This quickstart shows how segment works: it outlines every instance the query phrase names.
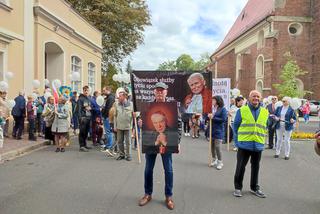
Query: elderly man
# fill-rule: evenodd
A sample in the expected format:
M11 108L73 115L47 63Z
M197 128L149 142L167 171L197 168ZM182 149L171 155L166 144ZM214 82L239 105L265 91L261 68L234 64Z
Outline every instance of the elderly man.
M274 139L275 133L276 131L275 126L277 122L272 116L273 115L274 115L276 111L276 107L275 105L278 100L279 99L275 96L273 96L272 99L272 103L271 103L267 106L267 110L268 110L270 117L269 115L268 124L268 130L269 142L268 147L269 149L273 149L274 145Z
M122 160L126 158L127 162L132 160L131 153L131 137L130 139L131 134L133 117L134 116L133 111L133 106L132 102L128 100L128 95L126 91L120 91L119 94L118 100L115 104L114 126L114 131L117 132L117 141L119 148L119 155L116 160ZM126 151L124 151L124 140L126 143Z
M144 179L144 184L145 194L139 201L139 205L142 206L146 205L150 201L152 200L153 186L153 171L157 155L156 153L146 153L145 156L146 162L145 166ZM173 176L172 157L172 153L165 152L164 154L161 154L163 165L165 177L165 195L166 197L165 202L168 209L173 210L174 208L174 203L172 198L173 192L172 193L173 185ZM164 82L158 82L155 86L154 94L155 98L154 102L166 102L167 89L168 87ZM163 120L160 123L159 117L155 115L153 119L153 124L156 130L161 131L166 127ZM181 128L181 120L179 117L178 126L179 137L178 141L180 142ZM160 141L166 142L165 136L155 138Z
M262 152L264 148L266 133L268 117L268 111L260 105L261 96L260 92L254 90L249 93L249 102L247 106L243 106L237 111L234 123L235 144L238 148L237 157L237 162L235 174L234 178L234 182L235 190L233 194L236 197L241 197L242 195L243 179L245 171L246 164L248 163L249 158L251 158L251 181L250 183L251 193L261 198L265 198L266 196L260 189L258 182L259 169Z
M9 119L10 114L10 110L7 103L7 92L5 91L0 91L0 103L1 117L4 119L5 123L2 128L3 128L3 135L4 137L8 137Z
M12 110L11 113L13 117L15 122L14 124L12 136L18 140L20 140L23 138L21 137L24 127L24 120L26 116L26 101L24 97L24 91L20 91L18 96L15 99L15 105Z
M202 74L200 73L194 73L189 76L189 77L187 81L192 93L186 96L184 100L184 105L186 109L186 113L210 113L212 110L212 93L211 89L206 88L205 80Z

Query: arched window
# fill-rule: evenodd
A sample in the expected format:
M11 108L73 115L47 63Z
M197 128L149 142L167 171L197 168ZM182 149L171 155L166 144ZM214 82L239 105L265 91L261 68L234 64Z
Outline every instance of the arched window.
M91 87L93 93L95 90L95 64L91 63L88 63L88 86Z
M263 81L262 80L258 80L256 84L256 90L260 92L262 95L263 91Z
M239 81L240 73L241 67L242 69L241 58L241 54L239 54L237 55L236 64L236 81Z
M264 36L264 32L262 29L258 34L258 39L257 48L260 49L264 47L264 40L265 42Z
M263 78L264 76L264 59L263 55L259 55L256 61L256 79Z
M80 58L76 56L72 56L71 59L71 73L75 72L79 72L80 76L80 80L75 81L71 81L71 83L73 91L77 91L79 94L81 91L81 81L82 71L81 60Z

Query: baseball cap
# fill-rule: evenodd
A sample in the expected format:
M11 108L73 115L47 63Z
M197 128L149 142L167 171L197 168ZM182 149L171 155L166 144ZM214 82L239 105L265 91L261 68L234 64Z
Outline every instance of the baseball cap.
M167 89L168 87L165 83L161 82L157 82L155 85L155 88L160 88Z

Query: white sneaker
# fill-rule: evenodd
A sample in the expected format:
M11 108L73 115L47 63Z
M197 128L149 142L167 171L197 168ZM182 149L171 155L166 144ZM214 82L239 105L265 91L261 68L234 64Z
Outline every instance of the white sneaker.
M221 170L223 166L223 165L222 161L219 161L219 159L216 167L218 170Z
M187 133L187 136L191 136L190 133Z
M210 163L210 167L216 167L218 163L218 162L217 158L216 160L214 160Z
M114 154L108 149L105 150L106 155L110 157L114 157Z
M187 136L187 133L184 133L184 136Z

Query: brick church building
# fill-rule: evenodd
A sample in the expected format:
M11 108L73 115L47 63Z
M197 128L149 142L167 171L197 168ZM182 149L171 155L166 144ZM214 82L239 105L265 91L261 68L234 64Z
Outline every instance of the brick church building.
M285 53L289 51L300 67L309 73L297 79L299 88L314 92L312 95L308 95L307 98L320 100L320 0L248 0L246 5L238 17L230 30L218 48L211 56L212 63L208 69L212 71L214 77L219 78L227 77L231 79L231 88L238 87L243 95L247 96L250 90L255 89L261 91L264 97L273 94L278 94L273 84L281 82L279 78L281 70L286 62Z

